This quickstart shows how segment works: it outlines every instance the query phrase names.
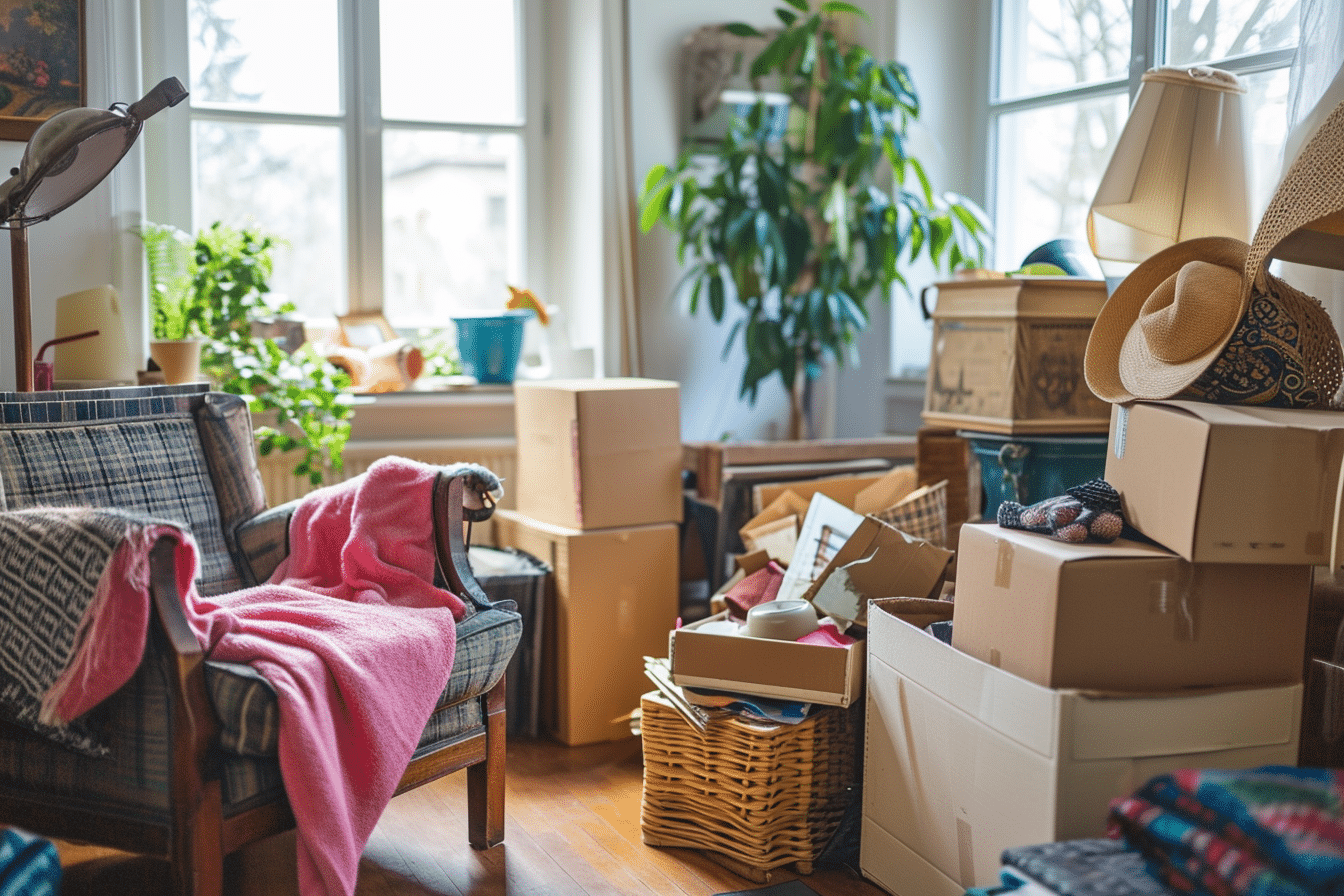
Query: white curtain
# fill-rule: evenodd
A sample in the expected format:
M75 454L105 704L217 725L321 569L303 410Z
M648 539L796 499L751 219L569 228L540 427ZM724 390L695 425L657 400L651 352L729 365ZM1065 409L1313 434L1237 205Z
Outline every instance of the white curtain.
M1285 171L1324 118L1344 100L1344 5L1338 0L1300 0L1300 43L1291 68L1288 102L1288 134L1285 144L1283 167ZM1337 330L1344 334L1344 272L1296 264L1284 263L1281 276L1299 289L1318 298L1335 322Z
M634 174L629 93L629 53L627 0L603 0L603 27L605 62L603 66L604 128L611 157L605 171L604 196L604 275L609 304L614 304L619 325L619 373L625 376L642 376L640 312L635 285L637 281L635 243L638 213Z

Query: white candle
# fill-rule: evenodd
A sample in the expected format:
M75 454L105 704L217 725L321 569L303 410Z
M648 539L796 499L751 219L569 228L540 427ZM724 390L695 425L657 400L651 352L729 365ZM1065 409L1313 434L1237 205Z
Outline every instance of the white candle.
M112 285L104 285L62 296L56 300L55 338L91 330L99 330L98 336L53 346L56 381L111 381L133 384L136 380L136 364L131 354L119 296Z

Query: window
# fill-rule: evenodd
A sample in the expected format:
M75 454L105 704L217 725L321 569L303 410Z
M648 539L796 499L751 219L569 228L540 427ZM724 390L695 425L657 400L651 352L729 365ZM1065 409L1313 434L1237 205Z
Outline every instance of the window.
M538 0L290 0L175 0L186 3L191 109L191 225L252 222L286 241L272 283L311 318L382 309L397 327L443 326L454 311L503 307L506 283L528 280L528 200L540 191L540 115L527 27L539 9Z
M1278 178L1280 153L1285 139L1288 71L1298 40L1298 0L1000 0L996 3L994 78L990 88L991 182L989 201L997 232L995 267L1014 269L1034 247L1059 236L1085 240L1085 215L1125 121L1143 71L1161 65L1207 65L1237 73L1246 85L1255 201L1263 208Z

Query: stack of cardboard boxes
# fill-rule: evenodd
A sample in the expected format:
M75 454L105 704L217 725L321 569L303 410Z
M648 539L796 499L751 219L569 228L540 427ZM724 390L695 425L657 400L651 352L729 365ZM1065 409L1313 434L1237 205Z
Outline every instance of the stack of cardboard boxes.
M1126 520L1151 541L1076 544L984 523L965 525L960 536L954 602L876 601L870 609L865 780L861 864L867 876L900 896L959 896L967 887L995 884L1003 848L1103 835L1109 800L1131 793L1151 776L1182 767L1247 767L1297 763L1304 652L1313 570L1341 552L1340 473L1344 458L1344 424L1335 413L1269 410L1172 401L1113 408L1104 476L1120 492ZM937 612L953 618L951 645L920 630Z
M566 744L584 744L631 736L629 718L647 687L642 657L661 655L678 610L678 526L682 511L679 387L675 382L613 377L600 380L519 381L515 385L518 472L513 487L518 509L495 511L492 530L497 547L516 547L551 565L555 591L547 607L542 713L544 730Z

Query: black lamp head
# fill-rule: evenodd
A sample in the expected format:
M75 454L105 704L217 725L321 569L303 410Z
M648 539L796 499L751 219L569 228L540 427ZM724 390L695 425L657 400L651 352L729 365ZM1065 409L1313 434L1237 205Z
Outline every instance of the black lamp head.
M130 105L115 103L109 109L77 108L58 113L41 124L27 144L21 163L0 187L0 227L24 227L47 219L78 201L104 179L126 154L138 136L145 119L165 108L175 105L187 96L187 91L178 79L169 77L161 82L140 100Z

